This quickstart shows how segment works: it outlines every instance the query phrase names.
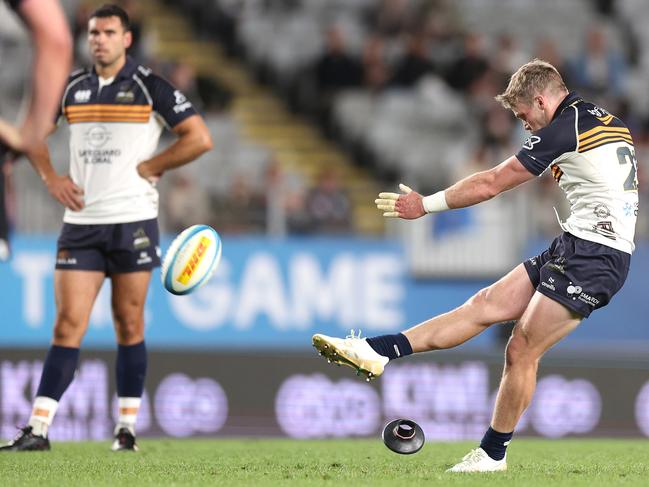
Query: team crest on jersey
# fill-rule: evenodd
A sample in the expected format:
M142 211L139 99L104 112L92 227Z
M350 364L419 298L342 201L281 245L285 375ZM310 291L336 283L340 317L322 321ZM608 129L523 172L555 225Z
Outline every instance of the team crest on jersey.
M539 143L541 140L540 136L532 135L524 142L523 147L524 148L528 150L532 150L535 144Z
M594 214L600 219L605 219L609 217L611 213L608 207L602 204L598 204L594 209Z
M108 129L101 125L94 125L89 129L85 132L84 137L85 142L90 146L96 149L104 146L111 138L111 134Z
M134 101L135 97L133 91L128 90L122 91L124 90L120 90L116 95L115 101L118 103L131 103Z
M89 90L79 90L74 93L74 101L78 103L82 103L87 102L90 100L91 94L91 90L87 89Z

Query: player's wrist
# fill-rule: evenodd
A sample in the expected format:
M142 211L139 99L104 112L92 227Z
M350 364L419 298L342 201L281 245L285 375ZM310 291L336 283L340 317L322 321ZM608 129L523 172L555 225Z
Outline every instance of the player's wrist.
M424 209L425 213L433 213L445 211L451 209L448 205L446 200L445 191L439 191L431 195L426 196L422 198L422 202Z

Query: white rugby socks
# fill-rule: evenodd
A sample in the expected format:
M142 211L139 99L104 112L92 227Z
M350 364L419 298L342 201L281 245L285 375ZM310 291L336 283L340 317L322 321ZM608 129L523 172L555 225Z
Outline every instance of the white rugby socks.
M27 425L32 427L32 434L47 437L48 429L51 424L58 407L58 401L48 397L41 396L37 396L34 401L32 412Z
M119 412L117 424L115 430L115 435L122 428L128 428L131 433L135 436L135 427L137 416L141 403L141 398L137 397L120 397L118 400L118 404Z

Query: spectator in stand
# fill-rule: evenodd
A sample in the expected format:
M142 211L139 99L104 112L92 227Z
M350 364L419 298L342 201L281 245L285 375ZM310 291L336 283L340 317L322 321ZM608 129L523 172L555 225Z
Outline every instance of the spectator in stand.
M296 172L284 169L276 158L272 158L265 171L265 180L263 184L266 191L267 225L267 233L275 237L290 234L301 234L308 233L308 220L305 207L305 192L304 181Z
M361 86L363 78L363 71L362 66L358 59L351 55L348 51L342 31L336 26L332 26L326 31L325 46L325 51L316 62L313 69L315 86L317 91L315 96L311 97L315 105L316 116L323 127L330 133L330 109L333 97L341 90Z
M383 0L380 6L369 19L369 23L372 29L376 31L379 35L387 37L397 37L409 30L411 26L412 12L410 8L411 1L407 0Z
M351 204L347 193L340 185L337 172L327 167L320 172L316 185L309 190L306 197L306 208L310 224L310 228L313 233L346 233L351 231Z
M229 193L215 200L213 205L214 225L224 233L238 234L243 233L255 233L260 234L266 232L266 197L251 184L245 174L235 174L229 186Z
M590 27L587 35L585 49L570 65L573 84L584 96L599 97L612 95L617 98L622 95L628 70L628 66L622 55L609 46L605 29L600 26Z
M526 63L530 58L528 53L523 50L515 37L508 33L503 33L498 36L496 43L496 50L493 59L493 68L501 79L501 84L506 84L512 72L515 72L518 67Z
M195 69L190 64L181 61L173 64L169 73L169 81L189 99L193 101L196 108L200 111L204 111L205 104L200 95L197 86Z
M194 224L206 223L209 220L211 213L209 196L203 188L196 184L195 180L181 170L173 174L170 182L170 186L166 192L166 197L163 201L166 219L166 225L167 230L173 233L177 233Z
M325 51L315 64L315 71L317 87L320 93L327 95L334 93L342 89L359 86L362 80L362 68L358 59L349 53L346 45L344 35L338 26L332 26L326 31L325 47Z
M432 62L428 57L428 48L426 36L422 32L418 32L408 35L406 54L399 61L394 71L390 84L396 87L408 88L413 86L418 82L420 78L434 71L434 66Z
M464 49L463 53L451 66L447 75L447 81L451 87L459 91L466 92L471 91L474 84L478 82L489 70L489 63L484 52L484 44L483 37L477 33L467 33L464 38Z
M388 65L386 61L385 45L383 40L380 36L374 35L370 35L366 40L363 51L363 75L365 88L372 92L377 92L382 90L386 85L390 77Z

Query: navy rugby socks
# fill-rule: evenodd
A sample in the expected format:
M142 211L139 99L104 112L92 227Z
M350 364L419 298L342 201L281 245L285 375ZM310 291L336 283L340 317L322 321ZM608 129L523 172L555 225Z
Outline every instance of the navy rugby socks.
M507 433L501 433L491 428L490 426L484 436L479 446L494 460L502 460L505 456L507 447L509 444L513 436L513 432Z
M391 360L409 355L413 353L412 348L407 338L401 333L397 334L379 336L366 339L367 343L380 355L387 357Z
M143 341L134 345L118 345L116 365L116 384L118 397L124 397L137 398L141 397L143 392L147 366L147 356L145 342Z
M65 391L72 382L79 360L79 349L52 345L49 350L45 361L37 393L37 397L47 397L59 401Z

